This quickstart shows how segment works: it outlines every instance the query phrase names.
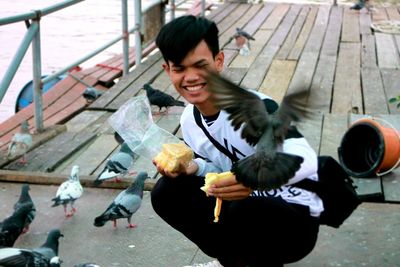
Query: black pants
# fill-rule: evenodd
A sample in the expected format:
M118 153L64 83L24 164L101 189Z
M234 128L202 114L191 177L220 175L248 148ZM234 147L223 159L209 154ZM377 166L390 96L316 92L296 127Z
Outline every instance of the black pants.
M237 201L223 201L218 224L213 222L214 218L215 197L208 197L200 188L204 183L204 178L195 176L181 176L176 178L161 177L151 192L152 205L158 215L174 228L182 233L199 247L203 252L211 257L217 258L224 267L243 266L281 266L285 263L295 262L309 254L314 247L317 239L319 227L317 220L309 215L309 209L305 206L288 203L279 197L250 197Z

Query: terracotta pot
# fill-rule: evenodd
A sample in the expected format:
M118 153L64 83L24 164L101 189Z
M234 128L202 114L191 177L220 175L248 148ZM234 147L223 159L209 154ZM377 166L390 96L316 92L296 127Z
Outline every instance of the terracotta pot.
M364 118L354 122L344 135L342 139L341 144L338 150L339 158L342 166L348 173L351 176L359 178L366 177L374 177L383 175L390 172L399 166L400 160L400 132L392 127L383 127L376 119Z

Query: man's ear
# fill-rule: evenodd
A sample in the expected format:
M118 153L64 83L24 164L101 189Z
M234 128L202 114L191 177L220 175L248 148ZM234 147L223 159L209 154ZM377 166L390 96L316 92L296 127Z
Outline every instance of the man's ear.
M169 64L165 63L163 63L162 66L165 72L169 75L170 69L170 68Z
M224 64L224 53L221 49L221 51L219 51L215 58L216 68L218 72L221 72L223 70Z

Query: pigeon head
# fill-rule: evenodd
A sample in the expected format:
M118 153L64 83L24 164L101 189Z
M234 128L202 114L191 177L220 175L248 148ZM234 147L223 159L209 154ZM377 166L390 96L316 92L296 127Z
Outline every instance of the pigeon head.
M134 179L134 180L127 190L129 192L142 192L144 188L144 181L148 178L150 178L147 172L139 172L137 176Z
M21 190L22 194L27 194L30 189L30 188L29 184L23 184Z
M61 233L59 229L52 229L49 233L45 242L42 246L43 247L48 247L52 249L57 256L58 254L59 237L65 237Z
M79 167L78 165L74 165L71 171L70 178L72 180L79 180Z
M29 125L28 120L27 122L26 120L22 122L21 125L21 131L24 133L28 133L29 131Z

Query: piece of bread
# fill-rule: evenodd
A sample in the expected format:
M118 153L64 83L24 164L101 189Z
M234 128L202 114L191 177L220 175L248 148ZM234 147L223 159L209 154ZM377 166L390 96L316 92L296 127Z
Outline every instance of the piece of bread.
M233 173L229 171L221 173L207 173L205 177L205 185L200 188L202 190L208 195L207 191L210 186L217 181L218 181L232 177ZM214 210L214 222L218 222L219 220L219 215L221 210L222 204L222 199L220 198L216 198L216 202Z
M180 163L181 164L186 167L187 167L190 162L193 158L193 152L186 144L182 143L170 143L162 145L162 150L154 159L157 164L161 166L166 170L170 172L175 172L179 170Z

